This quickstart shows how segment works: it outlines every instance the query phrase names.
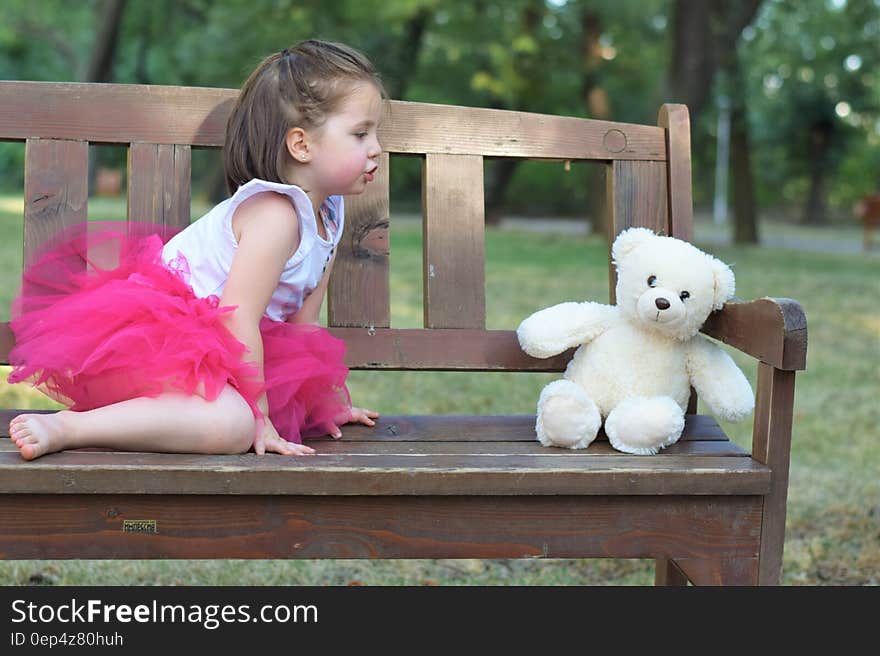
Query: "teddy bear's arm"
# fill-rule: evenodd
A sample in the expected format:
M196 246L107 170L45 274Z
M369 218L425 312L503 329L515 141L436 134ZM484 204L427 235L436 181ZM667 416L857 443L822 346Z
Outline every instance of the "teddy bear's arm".
M698 334L690 343L687 356L687 367L691 382L701 400L705 401L715 414L728 421L739 421L751 413L754 407L754 396L751 386L743 373L727 353L707 338Z
M517 330L519 342L524 351L530 355L540 358L547 358L561 353L567 349L588 343L604 331L610 324L616 311L615 307L592 302L566 302L540 310L524 320Z

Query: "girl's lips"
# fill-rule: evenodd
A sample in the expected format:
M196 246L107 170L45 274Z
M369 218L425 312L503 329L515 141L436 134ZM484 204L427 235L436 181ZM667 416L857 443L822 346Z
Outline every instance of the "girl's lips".
M371 182L374 180L376 169L374 169L374 170L370 172L366 172L364 175L367 182Z

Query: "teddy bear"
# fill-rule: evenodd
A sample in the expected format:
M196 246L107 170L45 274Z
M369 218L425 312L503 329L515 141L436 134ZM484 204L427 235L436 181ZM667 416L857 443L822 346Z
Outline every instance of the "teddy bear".
M553 381L541 390L537 406L536 434L541 445L584 449L594 440L604 420L605 433L614 449L631 454L653 454L679 440L692 386L714 413L727 421L739 421L754 410L754 396L749 381L727 353L698 331L708 316L735 295L735 275L726 264L686 242L638 227L622 231L612 243L612 259L617 272L616 306L590 302L566 302L537 311L522 322L516 332L522 350L535 357L547 358L577 346L562 379Z

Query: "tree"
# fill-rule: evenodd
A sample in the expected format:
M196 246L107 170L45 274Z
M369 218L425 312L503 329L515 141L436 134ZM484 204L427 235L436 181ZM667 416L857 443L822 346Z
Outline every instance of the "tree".
M876 153L880 144L880 83L875 72L880 63L880 12L874 0L837 0L833 2L806 4L789 0L772 0L760 14L743 55L751 101L750 114L761 143L759 190L771 202L800 205L801 221L815 225L829 222L829 201L834 200L848 212L860 196L877 190L876 175L864 175L880 158ZM843 190L835 195L831 189Z
M718 71L723 73L729 87L726 91L731 101L731 164L730 171L733 181L734 238L737 243L757 243L757 214L751 165L752 161L747 116L747 99L738 57L737 46L742 31L754 18L763 0L712 0L675 0L673 8L673 48L669 76L673 99L688 105L693 124L697 123L711 97Z

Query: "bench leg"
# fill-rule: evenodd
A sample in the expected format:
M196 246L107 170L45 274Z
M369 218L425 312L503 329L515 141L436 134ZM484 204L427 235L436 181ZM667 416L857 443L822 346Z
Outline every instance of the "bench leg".
M695 585L754 586L758 584L758 558L733 558L731 559L686 559L674 561L674 565Z
M655 586L686 586L688 583L688 579L678 567L674 561L670 559L656 559L655 564Z

